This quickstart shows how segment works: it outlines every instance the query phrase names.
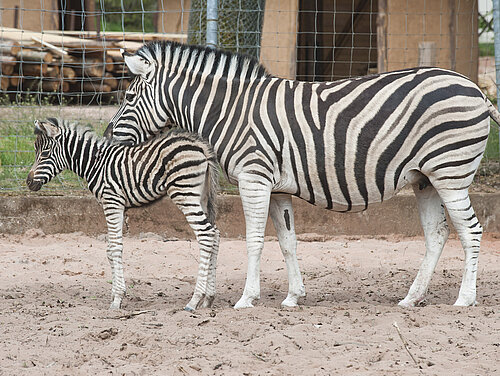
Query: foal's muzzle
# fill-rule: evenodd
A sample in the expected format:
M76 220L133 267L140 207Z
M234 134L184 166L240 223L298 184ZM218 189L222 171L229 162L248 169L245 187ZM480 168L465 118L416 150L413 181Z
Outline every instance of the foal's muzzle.
M26 183L28 187L31 191L36 191L40 190L43 184L40 180L34 180L34 174L31 170L26 180Z

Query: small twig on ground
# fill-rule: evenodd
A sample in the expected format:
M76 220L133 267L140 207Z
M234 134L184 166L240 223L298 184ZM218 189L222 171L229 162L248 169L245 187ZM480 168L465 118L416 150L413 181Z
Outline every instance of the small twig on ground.
M266 361L268 360L258 354L252 352L252 356L253 355L258 359L264 362L268 362Z
M410 351L408 347L407 341L405 340L397 323L398 322L394 322L393 325L395 327L402 342L404 347L411 358L418 367L420 367L417 361Z
M113 317L107 317L107 319L119 319L124 320L129 319L136 316L148 313L153 313L156 311L150 310L144 310L142 311L138 311L130 313L125 315Z
M366 344L361 343L357 342L335 342L333 345L334 347L346 345L350 345L363 346L368 347L368 345Z
M191 253L191 249L189 252L189 255L195 260L198 265L199 263L199 261L195 255Z
M148 323L143 323L141 324L149 328L158 328L163 326L163 324L161 323L150 322Z

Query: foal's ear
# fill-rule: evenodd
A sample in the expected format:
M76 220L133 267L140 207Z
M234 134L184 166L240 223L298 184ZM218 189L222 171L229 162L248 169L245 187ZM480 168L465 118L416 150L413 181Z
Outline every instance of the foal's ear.
M61 132L60 128L55 125L50 123L51 122L42 122L36 119L34 123L35 127L34 131L35 135L42 134L43 134L49 137L53 138L61 133Z
M125 63L132 74L136 75L140 75L141 77L146 78L147 74L153 69L153 65L151 62L140 56L135 54L131 54L122 49L121 48L121 52L124 59Z

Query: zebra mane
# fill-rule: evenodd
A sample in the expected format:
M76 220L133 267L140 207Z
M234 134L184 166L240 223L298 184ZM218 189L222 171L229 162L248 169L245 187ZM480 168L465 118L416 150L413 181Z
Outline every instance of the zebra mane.
M185 61L189 62L193 56L196 56L197 64L201 58L201 65L199 69L203 71L206 64L213 61L212 68L210 74L216 74L216 72L222 72L222 76L230 77L239 76L243 69L247 68L253 79L270 77L264 66L254 57L249 55L218 49L214 49L209 47L196 45L189 45L171 41L152 41L142 46L136 53L138 55L150 61L155 61L160 65L167 65L168 69L185 68L180 66L180 62L185 58ZM174 60L176 60L176 66L174 66ZM220 64L225 64L221 68ZM178 55L177 59L173 58Z
M89 140L92 139L97 143L101 145L105 144L107 145L113 143L104 137L98 135L93 128L89 125L84 125L77 122L64 119L52 118L48 118L47 121L60 128L62 133L76 135L79 137L84 137Z
M89 125L84 125L74 121L55 118L49 118L47 121L60 128L63 134L75 135L79 138L83 138L94 141L97 145L106 146L114 144L117 145L124 146L97 134L93 128ZM173 128L160 133L152 138L134 146L138 146L152 142L156 137L160 137L168 134L172 134L182 135L185 139L196 142L201 142L208 146L211 151L211 148L207 141L201 137L201 135L179 128Z

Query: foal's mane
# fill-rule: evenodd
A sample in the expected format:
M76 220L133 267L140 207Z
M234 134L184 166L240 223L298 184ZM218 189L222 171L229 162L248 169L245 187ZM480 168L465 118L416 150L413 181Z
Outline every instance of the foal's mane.
M48 118L46 121L60 128L63 133L76 135L79 137L83 137L87 139L91 139L95 141L100 144L106 144L108 145L112 143L111 141L97 134L92 126L84 124L81 124L75 121L68 120L60 118Z
M225 66L223 70L223 75L227 75L230 65L235 64L232 68L236 71L236 76L248 64L248 72L254 72L255 76L252 78L265 78L270 76L263 65L255 57L248 55L220 49L215 49L204 46L183 44L178 42L170 41L153 41L142 46L136 53L138 55L150 61L155 61L160 65L170 64L167 68L172 68L172 59L166 61L167 54L172 56L177 52L181 57L185 52L191 56L195 53L198 60L202 55L201 70L202 70L209 57L213 54L214 62L212 72L213 75L223 61L225 61Z

